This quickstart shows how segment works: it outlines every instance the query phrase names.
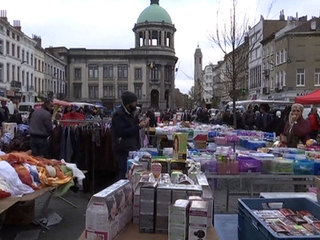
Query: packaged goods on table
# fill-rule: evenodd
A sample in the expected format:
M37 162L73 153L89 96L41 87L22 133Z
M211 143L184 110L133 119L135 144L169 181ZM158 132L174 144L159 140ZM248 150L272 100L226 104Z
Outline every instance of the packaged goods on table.
M314 174L314 161L312 161L307 159L303 159L301 160L295 160L294 163L294 172L295 174L304 175L310 175Z
M132 188L128 180L119 180L119 181L98 193L92 196L89 203L87 207L86 216L86 239L114 239L119 232L124 228L126 224L130 222L132 218Z
M239 172L239 163L236 158L236 154L233 151L231 147L219 147L216 152L215 155L217 162L218 174L224 175L225 174L238 174Z
M208 207L208 203L204 201L192 201L190 206L189 213L189 230L188 239L191 240L196 240L200 239L204 240L207 239L207 219Z
M174 204L170 206L169 211L169 238L170 240L181 239L187 239L188 233L188 215L190 202L188 200L178 199Z
M271 173L276 174L293 174L294 172L294 160L281 158L276 158L272 160L271 165Z
M274 160L274 156L273 154L263 153L258 152L256 153L250 153L249 156L251 156L251 157L261 161L262 163L262 173L267 174L271 173L272 171L272 161Z
M187 155L188 135L183 133L176 133L174 134L173 145L173 151L174 159L181 160L186 160L187 156Z
M261 173L262 169L262 163L260 160L253 158L249 156L238 156L237 159L239 163L239 171L243 173Z

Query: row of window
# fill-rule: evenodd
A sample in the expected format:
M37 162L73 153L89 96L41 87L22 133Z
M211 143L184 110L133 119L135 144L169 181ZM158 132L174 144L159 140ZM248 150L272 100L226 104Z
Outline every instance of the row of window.
M114 66L111 64L107 65L103 65L103 79L112 80L114 79ZM98 80L99 78L99 66L97 65L89 65L88 68L88 79L91 80ZM119 80L127 80L128 78L128 65L117 65L117 75ZM160 65L152 65L150 68L150 80L155 81L159 81L160 79ZM173 78L173 72L171 66L165 66L164 70L164 79L166 82L170 82ZM74 80L82 81L82 68L74 68ZM138 81L142 80L142 68L135 68L134 71L134 80L138 80Z
M108 98L114 98L115 96L115 87L112 85L107 85L103 86L103 97ZM97 85L89 85L88 90L88 94L90 99L98 99L99 97L99 86ZM74 84L74 98L77 99L81 99L82 97L82 85L80 84ZM138 85L135 85L134 90L135 94L137 95L138 99L142 99L142 86ZM122 93L128 90L128 86L126 85L118 85L117 91L118 90L117 95L121 97Z
M6 80L4 77L5 69L4 71L4 66L1 62L0 65L0 82L10 82L14 81L21 82L21 85L27 88L27 91L32 90L34 90L38 92L43 91L52 91L52 90L56 93L61 92L65 93L65 84L60 82L60 81L57 82L52 80L42 79L34 77L33 73L29 73L28 71L21 70L19 66L17 68L15 65L11 65L7 62L6 71ZM35 82L35 84L33 84L33 79Z
M15 40L20 41L20 36L15 34L14 32L10 32L9 28L8 30L7 28L7 35L9 38L11 34L11 37Z
M299 68L301 69L297 69L296 74L296 86L305 86L306 82L306 76L305 69L303 68ZM314 85L316 86L320 86L320 68L315 68L314 77Z
M6 49L4 52L4 42L1 38L0 41L0 54L3 55L6 50L6 55L10 55L19 59L21 59L21 63L23 64L27 64L31 66L34 66L35 70L45 73L54 77L58 79L64 80L65 76L64 71L40 60L41 59L34 58L33 54L28 51L26 51L18 46L17 47L15 43L10 43L10 41L6 41Z

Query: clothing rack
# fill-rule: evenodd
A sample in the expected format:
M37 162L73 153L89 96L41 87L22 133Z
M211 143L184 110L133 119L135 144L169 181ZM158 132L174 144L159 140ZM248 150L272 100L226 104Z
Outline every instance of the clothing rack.
M55 121L59 123L57 124L64 123L78 123L80 124L75 126L85 126L92 123L101 124L100 129L104 129L101 127L104 126L106 124L110 124L111 122L111 118L106 119L106 118L102 119L93 119L79 120L73 119L61 120L57 120ZM95 162L96 154L94 150L92 153L93 155L91 171L92 171L92 191L94 194L95 190ZM66 127L71 127L69 126L63 126ZM98 129L100 128L95 128Z

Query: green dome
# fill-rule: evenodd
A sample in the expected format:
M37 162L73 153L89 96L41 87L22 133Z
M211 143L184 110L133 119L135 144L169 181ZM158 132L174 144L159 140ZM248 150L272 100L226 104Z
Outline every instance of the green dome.
M142 12L138 18L137 23L143 23L147 21L150 22L163 22L172 24L172 21L170 16L165 9L160 6L157 4L153 3L148 7L142 11Z

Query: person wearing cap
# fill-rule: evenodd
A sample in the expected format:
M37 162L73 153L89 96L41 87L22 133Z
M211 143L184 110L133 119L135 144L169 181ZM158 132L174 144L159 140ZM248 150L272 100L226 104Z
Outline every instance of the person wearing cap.
M149 120L145 119L139 122L139 120L136 114L137 104L137 96L133 93L129 91L125 91L121 96L122 102L121 106L115 111L112 117L112 125L111 127L113 139L113 147L114 153L118 166L118 178L120 179L125 178L127 167L127 158L130 151L135 151L139 149L140 145L139 130L147 126Z

